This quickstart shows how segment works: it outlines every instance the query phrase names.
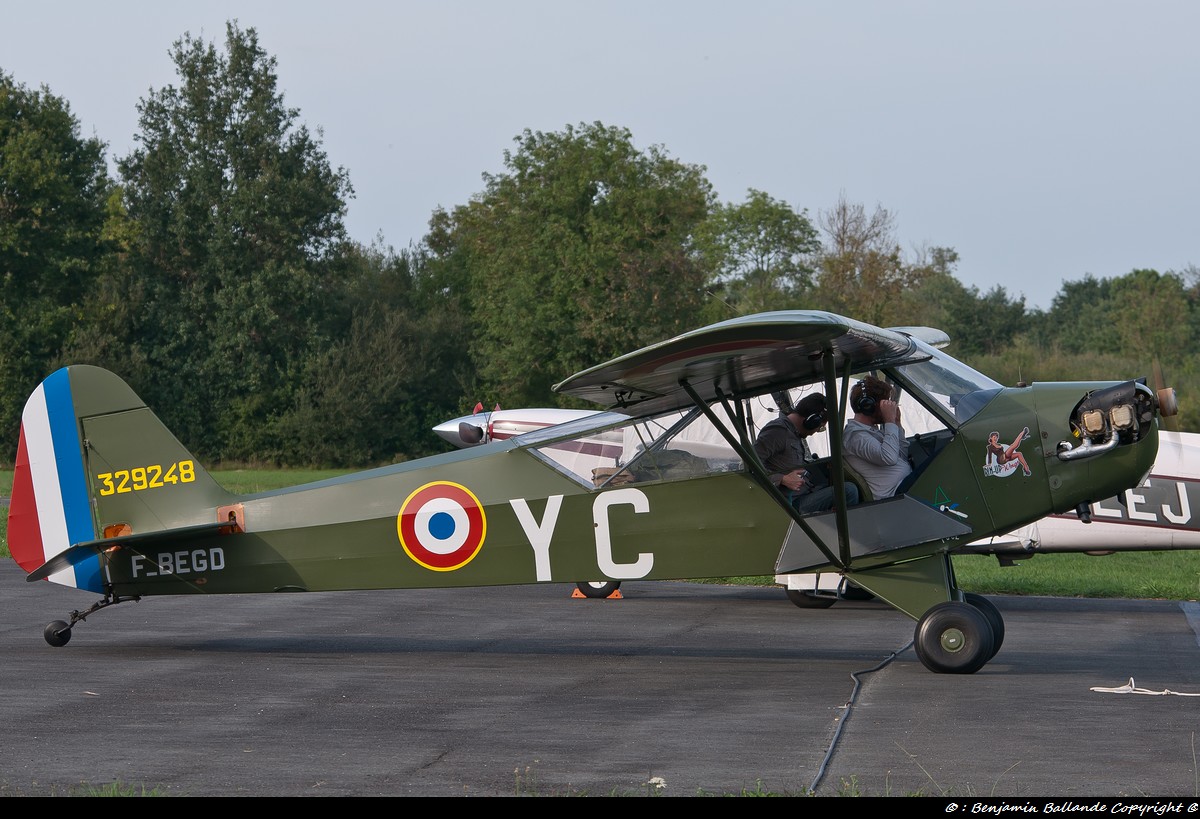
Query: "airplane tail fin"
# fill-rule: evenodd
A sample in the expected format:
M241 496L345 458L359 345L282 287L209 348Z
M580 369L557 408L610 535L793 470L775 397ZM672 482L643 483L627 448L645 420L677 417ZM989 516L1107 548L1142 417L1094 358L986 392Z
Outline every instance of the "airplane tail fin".
M216 521L219 508L236 497L224 490L119 377L98 367L80 365L62 368L48 376L30 396L23 411L8 517L8 545L13 558L28 574L74 545L126 534L151 532ZM65 585L102 593L104 581L97 555L50 575L49 580Z

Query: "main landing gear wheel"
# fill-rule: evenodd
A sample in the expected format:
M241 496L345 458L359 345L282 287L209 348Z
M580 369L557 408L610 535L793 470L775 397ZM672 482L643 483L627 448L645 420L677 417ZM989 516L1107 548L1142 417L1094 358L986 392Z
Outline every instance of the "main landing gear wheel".
M789 589L785 590L789 600L798 607L810 609L823 609L831 607L836 601L836 598L831 596L819 596L811 591L800 589Z
M61 620L57 620L48 624L44 631L44 637L47 643L53 647L60 647L64 646L69 642L71 635L71 628L67 622Z
M620 586L620 581L608 581L600 582L581 582L577 583L577 587L584 596L590 598L607 598L618 590Z
M919 658L929 670L939 673L969 674L976 672L993 656L994 638L992 626L988 618L980 608L965 602L944 602L931 607L918 621L914 639L914 647Z
M964 594L965 602L979 609L988 620L993 632L993 641L992 658L999 651L1005 637L1005 627L1003 618L998 609L989 599L981 595L969 592Z

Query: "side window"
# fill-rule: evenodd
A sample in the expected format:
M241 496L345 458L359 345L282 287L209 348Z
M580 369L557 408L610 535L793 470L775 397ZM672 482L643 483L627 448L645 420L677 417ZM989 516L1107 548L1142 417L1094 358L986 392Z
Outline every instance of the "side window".
M745 469L741 459L713 424L697 409L633 421L598 432L588 432L572 439L558 440L532 447L530 451L559 470L574 477L586 486L603 487L639 482L686 479L711 474ZM713 410L721 417L725 414L717 407Z
M622 462L624 436L620 428L585 432L576 437L558 440L533 447L529 450L559 471L575 478L586 485L593 485L595 475L614 475Z
M634 424L627 439L627 461L629 471L636 480L668 480L701 476L717 472L736 471L744 467L740 458L717 428L700 412L694 410L686 413L673 413L643 424ZM730 425L720 407L713 407L723 424Z

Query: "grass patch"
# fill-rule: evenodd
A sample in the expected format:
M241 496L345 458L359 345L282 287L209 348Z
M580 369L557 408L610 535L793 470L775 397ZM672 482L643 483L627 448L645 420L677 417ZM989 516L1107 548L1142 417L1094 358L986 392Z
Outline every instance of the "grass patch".
M162 797L168 794L161 788L118 782L101 785L95 785L87 783L66 787L56 786L43 786L33 783L28 789L15 786L5 782L0 784L0 796L30 797L35 796L66 797Z
M1200 600L1200 551L1177 550L1173 551L1128 552L1099 556L1080 554L1043 555L1008 566L1001 566L994 557L979 555L955 556L953 562L957 581L961 588L983 594L1026 595L1039 596L1186 600Z

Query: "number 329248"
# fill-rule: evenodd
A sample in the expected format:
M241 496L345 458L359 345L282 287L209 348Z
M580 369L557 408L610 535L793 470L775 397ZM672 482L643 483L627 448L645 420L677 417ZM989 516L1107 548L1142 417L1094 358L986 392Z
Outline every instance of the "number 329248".
M101 485L99 496L107 496L145 490L194 481L196 476L194 462L190 459L166 465L154 464L110 472L100 473L96 476Z

